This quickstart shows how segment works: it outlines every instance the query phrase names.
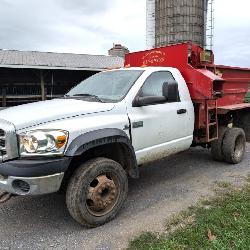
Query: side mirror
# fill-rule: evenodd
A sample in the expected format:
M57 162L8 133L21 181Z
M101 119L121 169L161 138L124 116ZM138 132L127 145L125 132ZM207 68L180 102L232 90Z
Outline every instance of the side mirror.
M158 104L166 102L166 97L164 96L158 97L160 96L147 96L143 97L137 96L134 100L132 106L135 107L140 107L149 105Z
M172 82L167 82L163 83L163 96L166 97L167 101L170 102L178 102L179 100L178 83L175 81L170 81Z

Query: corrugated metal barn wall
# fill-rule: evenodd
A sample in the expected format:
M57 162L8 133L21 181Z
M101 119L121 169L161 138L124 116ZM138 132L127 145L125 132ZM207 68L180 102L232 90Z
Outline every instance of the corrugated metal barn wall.
M155 37L156 47L162 46L175 43L187 41L191 41L200 45L204 47L206 42L206 22L207 0L155 0Z
M9 107L23 104L37 101L56 98L61 97L69 91L70 89L83 80L97 72L91 71L85 71L77 70L73 71L69 70L44 70L36 69L4 68L0 68L0 107Z

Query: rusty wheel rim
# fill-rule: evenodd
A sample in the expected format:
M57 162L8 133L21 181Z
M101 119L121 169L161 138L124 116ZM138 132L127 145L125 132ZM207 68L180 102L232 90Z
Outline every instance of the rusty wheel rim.
M97 216L103 216L107 214L113 209L117 202L119 193L119 187L118 180L114 175L110 174L106 173L108 174L103 174L98 176L89 184L87 196L86 206L88 210L92 215Z

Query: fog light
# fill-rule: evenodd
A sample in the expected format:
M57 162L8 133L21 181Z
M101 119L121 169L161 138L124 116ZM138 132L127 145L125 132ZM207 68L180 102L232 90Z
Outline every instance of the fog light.
M29 193L30 189L30 185L26 182L22 180L15 180L12 182L12 186L17 193L21 194L25 194Z

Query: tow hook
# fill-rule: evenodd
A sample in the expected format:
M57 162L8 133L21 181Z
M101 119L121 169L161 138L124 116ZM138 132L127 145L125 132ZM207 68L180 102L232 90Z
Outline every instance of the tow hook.
M6 192L2 192L4 193L0 193L0 204L4 203L11 199L14 195L10 193Z

